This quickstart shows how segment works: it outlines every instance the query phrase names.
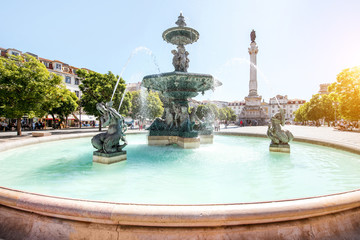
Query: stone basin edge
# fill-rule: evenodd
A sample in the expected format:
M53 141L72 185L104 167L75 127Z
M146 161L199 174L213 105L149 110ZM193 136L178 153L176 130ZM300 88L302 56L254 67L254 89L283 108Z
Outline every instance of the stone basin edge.
M183 205L137 204L94 201L51 196L21 191L0 186L0 205L45 216L78 221L105 224L115 224L135 226L184 227L230 226L252 224L271 223L303 219L332 214L358 208L360 207L360 189L356 190L323 196L318 196L307 198L265 202L218 204ZM15 144L14 148L36 143L92 136L98 133L84 133L78 134L55 135L46 137L20 140L12 143L23 142L20 144ZM293 140L334 147L353 152L359 153L358 149L348 146L338 145L308 138L297 138ZM218 135L229 135L259 137L264 137L266 134L221 133ZM0 151L5 151L1 146Z

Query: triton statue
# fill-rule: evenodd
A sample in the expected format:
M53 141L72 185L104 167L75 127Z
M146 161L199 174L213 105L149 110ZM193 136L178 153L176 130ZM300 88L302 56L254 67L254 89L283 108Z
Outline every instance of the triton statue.
M287 130L282 130L280 125L284 126L285 124L285 110L281 108L279 112L273 115L269 124L267 132L267 136L271 139L270 150L271 151L288 152L291 150L284 150L285 149L290 149L288 142L290 142L293 138L293 136L291 132ZM279 150L281 148L283 148L283 150ZM277 151L276 148L278 148L278 149Z
M127 144L125 137L125 133L127 129L127 125L125 123L123 116L118 113L115 109L111 107L113 102L109 102L105 104L99 102L96 106L97 109L102 115L100 119L104 127L108 126L108 129L106 133L101 133L94 136L91 141L94 148L99 149L95 152L109 154L119 152L123 152L122 150ZM120 144L120 140L124 142L121 146Z

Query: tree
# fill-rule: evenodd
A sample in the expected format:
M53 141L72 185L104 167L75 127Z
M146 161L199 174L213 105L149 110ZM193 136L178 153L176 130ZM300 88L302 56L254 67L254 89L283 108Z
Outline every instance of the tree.
M74 93L67 89L64 83L63 83L58 86L47 93L47 97L46 98L42 104L42 109L43 113L42 115L48 114L52 115L54 124L55 122L55 115L58 115L60 119L60 123L66 119L67 120L68 115L69 115L77 109L78 105L78 99Z
M308 108L310 103L308 102L306 102L298 108L294 113L295 117L294 120L298 122L302 122L303 123L307 121L307 118L306 113L308 112Z
M220 120L227 121L235 121L236 119L236 115L234 111L233 109L232 111L232 109L228 107L224 107L219 110L219 114Z
M201 119L205 118L210 115L214 115L214 116L217 120L219 117L219 111L218 107L214 104L207 104L205 105L203 104L200 105L199 104L197 110L196 115L197 115L199 119Z
M295 121L302 122L309 121L307 120L314 121L318 121L321 119L323 119L330 124L330 121L334 121L335 115L335 107L333 103L333 99L330 95L322 94L324 95L316 94L314 95L313 95L309 102L307 102L300 107L294 114L295 114Z
M359 120L360 118L360 85L360 66L351 68L345 69L337 75L337 81L329 86L329 91L336 94L336 101L339 105L338 109L342 118L349 120Z
M141 91L137 91L132 93L131 112L131 117L134 119L146 118L151 119L162 116L164 110L162 101L160 99L158 92L148 91L150 92Z
M110 101L118 78L118 76L116 76L110 71L106 74L101 74L96 72L79 69L76 73L82 79L82 83L78 86L82 92L82 96L80 102L86 113L92 115L96 116L98 119L101 115L96 108L96 103L105 103ZM117 87L113 100L113 108L117 110L126 87L125 81L121 78ZM130 109L131 105L131 95L128 91L125 96L119 112L121 114L126 115ZM99 125L99 131L101 131L101 122Z
M25 54L22 56L16 56L8 55L8 58L0 57L0 105L2 109L2 114L8 118L13 118L17 119L17 135L21 136L21 119L24 115L33 116L42 116L44 112L42 108L42 104L50 92L61 84L62 80L58 75L49 73L45 66L32 56Z
M50 113L51 113L53 117L53 119L55 114L59 116L60 120L60 123L66 120L66 124L68 116L76 110L78 106L78 102L77 104L78 99L75 93L72 92L65 88L61 90L61 97L59 100L59 106L55 108L54 107Z

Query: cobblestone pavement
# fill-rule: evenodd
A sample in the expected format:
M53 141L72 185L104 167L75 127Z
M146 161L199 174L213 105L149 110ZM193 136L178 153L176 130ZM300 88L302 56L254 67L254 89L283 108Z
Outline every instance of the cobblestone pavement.
M336 130L331 127L316 127L304 126L286 125L283 129L287 129L292 132L295 138L304 138L337 144L351 146L352 148L356 148L360 150L360 132L342 131ZM267 126L239 127L230 125L226 130L223 126L220 132L231 133L256 134L260 134L265 135L267 130ZM0 132L0 145L2 142L15 141L20 140L26 138L32 138L31 133L33 131L24 131L22 136L18 137L16 131L9 132ZM71 129L53 130L40 130L43 131L50 132L54 135L63 134L91 133L97 134L95 133L98 132L98 128L69 128ZM146 132L145 130L140 131L137 129L129 129L127 133Z

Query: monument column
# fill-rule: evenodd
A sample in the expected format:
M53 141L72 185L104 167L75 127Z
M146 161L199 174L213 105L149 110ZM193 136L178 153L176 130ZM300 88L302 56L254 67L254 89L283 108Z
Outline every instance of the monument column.
M248 51L250 55L250 63L251 61L250 68L250 73L249 92L249 96L257 96L257 70L256 68L257 64L256 60L256 56L258 52L258 47L255 41L256 35L254 30L253 29L250 35L251 39L250 49L249 47L248 50Z

